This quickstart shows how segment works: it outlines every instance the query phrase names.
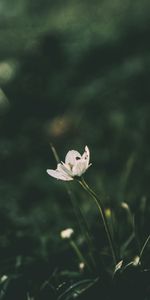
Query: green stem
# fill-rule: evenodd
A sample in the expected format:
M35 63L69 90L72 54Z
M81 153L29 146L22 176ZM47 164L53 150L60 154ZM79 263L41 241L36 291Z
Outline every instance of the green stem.
M117 255L115 249L113 242L113 240L110 232L109 227L107 223L107 219L106 219L104 211L103 206L100 200L96 194L88 185L82 177L80 181L79 179L78 181L83 188L83 189L87 191L90 196L92 197L95 202L97 206L102 219L103 223L106 233L108 240L109 245L111 250L114 263L116 265L118 261Z
M81 207L77 205L77 202L74 195L69 187L68 183L67 185L66 183L66 189L71 201L76 217L79 224L80 229L81 231L84 235L87 245L89 249L89 255L91 259L91 265L92 263L94 270L96 267L96 263L93 254L94 247L92 239L90 235L89 228L83 213L82 212L80 208Z
M90 272L92 271L88 263L82 254L80 250L76 244L73 240L70 240L70 244L74 250L79 260L79 262L83 262Z
M150 239L150 235L149 235L144 244L142 248L139 256L140 256L140 260L142 256L146 246L147 246L148 243Z
M78 222L80 228L84 235L87 242L87 243L89 250L89 254L91 259L91 263L92 263L94 269L96 269L96 263L93 255L93 251L94 247L92 241L89 230L88 225L84 216L80 208L77 204L75 197L72 192L70 188L68 183L66 183L65 187L68 194L70 198L71 202L72 205ZM50 146L53 154L58 165L59 162L60 164L60 160L56 150L52 143L50 143Z
M59 162L60 164L60 160L56 150L52 143L50 143L50 146L53 154L58 165Z

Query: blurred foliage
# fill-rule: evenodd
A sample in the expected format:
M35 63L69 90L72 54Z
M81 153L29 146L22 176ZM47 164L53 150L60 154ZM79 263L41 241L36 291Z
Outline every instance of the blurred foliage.
M1 275L15 272L19 256L23 270L32 279L29 266L33 265L34 277L42 265L44 270L39 280L40 282L58 267L60 271L65 268L77 268L74 259L67 246L60 241L59 232L66 227L75 227L78 243L83 247L80 229L69 198L62 182L56 181L46 174L46 168L55 168L56 163L50 148L50 141L54 144L62 160L68 150L75 149L82 152L86 143L91 151L92 166L85 176L98 193L103 193L106 207L111 208L115 226L114 233L119 246L127 240L130 234L130 225L126 226L126 216L119 204L124 201L129 204L134 215L139 244L142 245L149 233L149 215L150 211L149 202L150 187L149 183L150 161L149 148L150 124L150 106L149 102L150 90L149 78L150 68L150 45L149 41L150 27L150 21L149 16L150 4L148 0L125 1L117 0L113 1L107 0L79 1L67 0L63 1L55 0L0 0L0 7L0 170L0 271ZM77 186L72 184L72 188L75 193L77 202L85 213L97 244L100 250L104 247L103 234L99 239L99 228L96 209L84 193ZM126 251L130 258L137 249L137 245L132 245L131 250ZM42 261L37 268L37 260ZM44 260L49 260L48 266Z

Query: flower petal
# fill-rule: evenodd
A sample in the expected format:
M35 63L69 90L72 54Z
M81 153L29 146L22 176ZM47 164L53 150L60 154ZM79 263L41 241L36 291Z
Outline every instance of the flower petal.
M56 169L57 170L48 169L47 172L49 175L57 179L59 179L65 181L70 181L74 179L66 173L64 172L59 171Z
M72 168L73 166L69 164L65 164L64 162L61 162L61 166L60 167L63 171L64 172L68 174L68 175L72 177L73 176L72 172Z
M85 150L83 154L81 159L86 162L86 168L90 167L89 166L90 156L90 152L88 146L85 146Z
M81 160L79 161L73 166L72 171L73 176L79 176L79 177L83 174L84 174L87 168L86 165L86 161L83 161Z
M91 162L89 165L90 157L90 152L88 147L86 146L85 145L85 150L82 156L81 155L78 151L72 150L70 150L67 154L65 158L65 163L63 162L59 163L56 170L48 169L47 172L49 175L55 178L66 181L70 181L74 179L75 176L82 176L85 172L91 165Z
M70 150L67 154L65 158L65 164L69 164L73 166L74 165L75 165L77 161L81 159L81 155L78 151L72 150Z

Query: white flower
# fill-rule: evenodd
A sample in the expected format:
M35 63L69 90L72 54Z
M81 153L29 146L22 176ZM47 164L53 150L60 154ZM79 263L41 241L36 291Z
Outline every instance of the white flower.
M121 207L127 210L129 210L129 207L127 203L126 202L122 202L121 205Z
M119 261L115 267L114 273L115 273L119 270L120 270L123 264L123 260L122 260L120 261Z
M86 145L83 155L81 155L78 151L72 150L70 150L67 154L65 158L65 163L63 162L59 163L56 170L48 169L47 172L49 175L55 178L66 181L70 181L74 179L74 177L78 177L82 176L91 165L91 162L89 165L90 158L90 154L89 149Z
M80 262L79 265L79 270L82 271L84 271L82 270L86 267L85 266L84 262Z
M8 279L8 276L6 275L2 275L0 279L1 284L2 283Z
M72 235L74 232L75 231L71 228L68 228L60 232L60 235L62 239L70 239Z
M138 266L140 263L140 257L138 256L136 256L133 261L133 265L136 266Z

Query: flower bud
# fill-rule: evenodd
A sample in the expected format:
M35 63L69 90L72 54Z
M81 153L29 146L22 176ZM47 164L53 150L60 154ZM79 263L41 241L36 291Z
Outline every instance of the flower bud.
M67 229L61 231L60 234L61 238L64 239L70 239L72 235L74 232L75 231L71 228L67 228Z

